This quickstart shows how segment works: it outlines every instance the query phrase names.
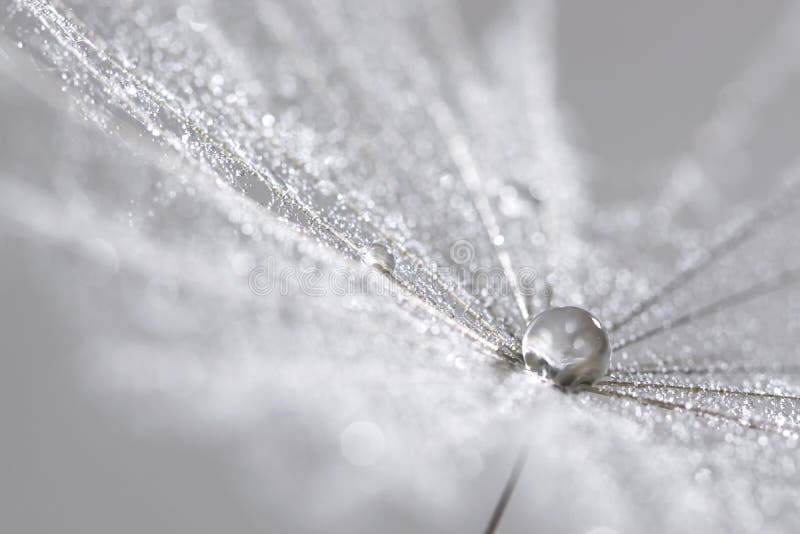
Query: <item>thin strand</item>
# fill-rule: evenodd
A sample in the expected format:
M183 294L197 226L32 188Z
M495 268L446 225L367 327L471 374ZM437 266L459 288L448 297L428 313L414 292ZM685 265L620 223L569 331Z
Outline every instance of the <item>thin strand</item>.
M669 320L651 329L624 339L613 346L613 350L620 350L655 336L688 324L698 319L712 315L729 308L789 286L800 280L800 269L792 269L784 272L777 276L730 295L710 304L691 311L675 319Z
M746 221L742 223L731 233L714 244L701 255L697 260L681 271L668 282L654 292L648 297L634 305L630 311L609 326L609 331L613 333L643 314L671 293L688 283L718 260L733 252L742 244L754 235L768 223L779 218L790 211L791 202L787 202L787 196L796 192L795 183L791 182L770 202Z
M612 369L608 372L624 376L633 375L696 375L717 374L721 375L732 374L763 374L767 373L788 374L800 374L800 365L751 365L745 364L734 366L722 363L717 366L698 367L676 366L666 368L662 367L656 368L641 368L639 369L631 367Z
M707 419L729 421L745 428L777 434L783 437L797 437L799 428L794 425L788 426L769 423L751 419L747 419L716 411L685 404L676 403L648 397L643 397L617 391L606 390L595 387L590 387L585 390L587 391L608 397L635 401L645 406L653 406L670 411L683 412L688 412Z
M597 386L623 387L641 389L647 388L676 390L694 393L707 393L725 395L732 395L755 398L769 398L781 400L800 401L800 395L788 395L723 387L709 387L693 384L671 384L614 380L604 380L595 384Z
M516 486L529 454L530 445L526 441L520 448L517 457L498 501L494 509L488 525L485 530L485 534L493 534L496 530Z
M449 153L459 172L457 173L469 194L472 204L478 214L482 226L488 237L496 257L499 262L511 289L517 306L523 319L526 323L530 318L530 314L519 286L519 282L513 267L511 258L504 244L504 237L490 202L481 185L482 181L476 164L469 150L467 142L461 134L456 131L455 120L449 107L441 101L426 107L440 131L445 135Z

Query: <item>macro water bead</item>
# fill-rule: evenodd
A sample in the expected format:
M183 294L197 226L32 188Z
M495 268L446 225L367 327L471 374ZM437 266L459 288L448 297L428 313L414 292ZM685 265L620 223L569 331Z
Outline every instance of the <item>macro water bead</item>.
M526 365L532 370L551 379L558 385L566 388L594 383L606 373L610 362L611 348L607 332L598 319L587 311L576 307L559 307L546 310L535 316L528 326L523 336L522 347Z
M396 260L394 256L386 246L379 243L373 243L362 248L360 252L362 263L370 267L376 268L385 272L392 273L396 264Z

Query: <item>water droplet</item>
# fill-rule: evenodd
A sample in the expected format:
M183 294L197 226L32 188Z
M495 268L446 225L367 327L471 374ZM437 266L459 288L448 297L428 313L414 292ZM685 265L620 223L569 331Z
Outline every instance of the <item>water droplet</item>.
M394 255L389 250L386 246L378 243L373 243L363 248L361 254L361 261L366 265L380 269L390 273L394 270L396 262Z
M585 310L575 307L560 307L546 310L535 316L528 326L523 336L522 345L525 362L530 369L552 379L557 385L568 388L574 386L592 384L605 374L610 363L611 349L607 332L598 319Z
M334 183L326 179L321 179L317 184L317 189L321 194L325 196L329 196L333 195L336 191L336 187Z
M270 114L266 114L262 116L261 121L262 125L266 128L271 129L274 125L276 121L275 117Z
M358 421L345 428L340 437L341 451L345 459L352 464L361 467L365 467L373 465L378 461L383 454L385 449L385 440L384 435L380 427L369 421Z

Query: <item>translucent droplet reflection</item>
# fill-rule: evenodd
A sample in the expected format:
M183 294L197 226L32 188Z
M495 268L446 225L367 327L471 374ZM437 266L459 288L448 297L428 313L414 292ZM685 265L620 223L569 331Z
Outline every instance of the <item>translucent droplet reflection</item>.
M345 428L340 437L342 454L347 461L356 466L365 467L373 465L377 462L384 453L385 445L385 440L384 435L380 427L369 421L358 421Z
M361 252L361 260L365 265L383 270L390 273L394 271L396 261L394 255L390 252L386 246L378 243L374 243L364 247Z
M611 346L605 329L598 319L585 310L575 307L561 307L549 309L537 315L528 326L523 337L522 345L525 362L530 369L551 379L558 385L566 388L594 383L606 373L610 362Z

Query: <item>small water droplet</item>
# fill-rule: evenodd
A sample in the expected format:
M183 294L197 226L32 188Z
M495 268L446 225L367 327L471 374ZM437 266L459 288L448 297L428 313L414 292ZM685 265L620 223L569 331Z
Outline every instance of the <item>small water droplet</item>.
M605 374L610 363L611 347L607 333L601 322L587 311L576 307L560 307L546 310L535 316L528 326L523 336L522 345L526 365L532 370L554 381L557 385L567 388L580 385L592 384Z
M261 117L261 122L263 127L270 129L274 126L276 120L274 116L270 114L266 114Z
M317 189L322 195L326 196L330 196L334 194L336 190L335 184L329 180L325 179L321 179L317 185Z
M340 441L342 454L347 461L356 466L363 467L367 467L373 465L379 461L385 450L385 440L384 435L380 427L369 421L358 421L345 428L341 434Z
M373 243L363 248L361 252L361 261L366 265L380 269L390 273L394 270L396 263L395 257L387 247L379 243Z

